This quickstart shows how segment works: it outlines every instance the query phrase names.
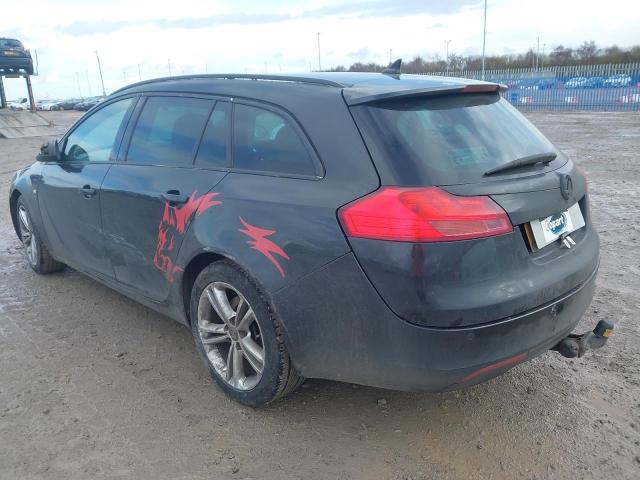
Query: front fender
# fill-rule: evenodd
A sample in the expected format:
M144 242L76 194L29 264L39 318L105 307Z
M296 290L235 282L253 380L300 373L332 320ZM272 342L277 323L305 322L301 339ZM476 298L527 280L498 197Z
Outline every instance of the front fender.
M17 214L17 200L21 196L29 211L32 219L40 233L42 230L42 223L37 198L37 194L38 184L42 178L43 164L36 162L30 166L16 171L10 185L9 194L9 204L12 223L17 236L20 238Z

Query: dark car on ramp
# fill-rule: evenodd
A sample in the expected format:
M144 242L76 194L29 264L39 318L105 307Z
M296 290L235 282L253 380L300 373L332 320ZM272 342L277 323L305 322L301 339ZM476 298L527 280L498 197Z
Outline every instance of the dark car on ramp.
M24 47L24 45L19 40L10 38L0 37L0 71L6 73L19 73L23 71L30 75L34 74L34 69L33 62L30 51Z
M396 389L440 391L479 383L552 348L571 358L604 344L613 326L601 321L592 334L570 334L592 300L599 259L599 239L590 219L586 179L567 158L500 95L500 85L460 79L395 74L325 73L307 76L203 75L149 80L118 90L82 117L59 141L45 145L35 164L16 173L10 191L10 209L16 231L24 243L28 263L38 274L60 270L65 264L190 327L196 347L215 382L234 399L249 405L262 405L293 391L307 376Z

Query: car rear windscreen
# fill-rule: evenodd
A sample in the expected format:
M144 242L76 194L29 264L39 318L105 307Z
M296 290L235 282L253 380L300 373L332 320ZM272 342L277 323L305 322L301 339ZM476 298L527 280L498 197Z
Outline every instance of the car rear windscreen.
M540 132L500 95L483 93L415 97L352 107L352 112L384 184L417 185L447 185L476 182L483 178L483 173L495 167L529 155L552 152L558 153L555 147Z
M12 39L0 39L0 48L23 48L23 47L20 41Z

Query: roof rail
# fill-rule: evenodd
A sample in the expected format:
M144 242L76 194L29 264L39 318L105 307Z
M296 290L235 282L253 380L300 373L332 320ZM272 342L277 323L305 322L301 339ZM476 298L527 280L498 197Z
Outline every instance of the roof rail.
M188 75L165 77L138 82L128 85L117 90L111 93L117 93L135 87L148 84L176 80L207 79L232 79L265 80L291 82L303 83L342 88L346 86L338 82L321 78L290 75L247 74L196 74L192 75Z

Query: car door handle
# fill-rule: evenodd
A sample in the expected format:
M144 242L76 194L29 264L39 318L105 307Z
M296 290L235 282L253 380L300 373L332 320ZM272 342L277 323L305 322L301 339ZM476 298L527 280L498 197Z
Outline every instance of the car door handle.
M188 199L188 195L183 195L177 190L170 190L162 194L162 197L168 202L174 204L182 204L186 203Z
M83 187L79 189L79 192L86 198L90 198L96 195L97 191L94 187L93 189L90 185L84 185Z

